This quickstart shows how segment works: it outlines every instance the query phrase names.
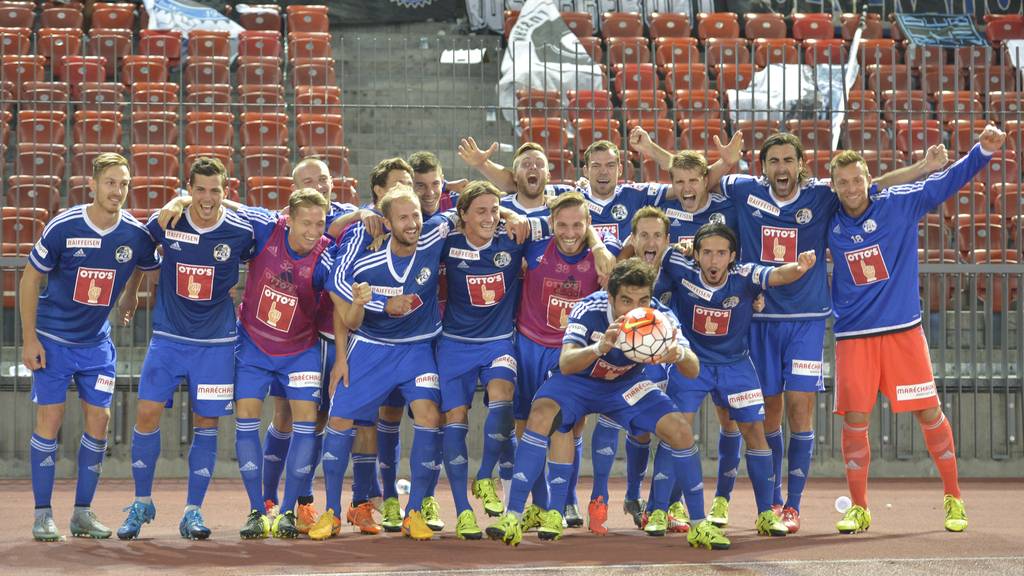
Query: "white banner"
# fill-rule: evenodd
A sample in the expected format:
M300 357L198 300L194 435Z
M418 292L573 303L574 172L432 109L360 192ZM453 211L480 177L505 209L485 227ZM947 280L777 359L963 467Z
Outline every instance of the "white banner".
M512 122L516 103L515 93L517 89L528 89L556 91L563 95L563 102L569 90L595 90L603 88L602 73L561 18L555 0L527 0L517 21L511 32L501 68L501 77L499 81L499 103L506 118Z
M236 39L239 32L244 31L243 27L215 9L203 5L189 0L144 0L144 4L149 16L148 28L152 29L181 31L185 36L191 30L229 31L232 39Z

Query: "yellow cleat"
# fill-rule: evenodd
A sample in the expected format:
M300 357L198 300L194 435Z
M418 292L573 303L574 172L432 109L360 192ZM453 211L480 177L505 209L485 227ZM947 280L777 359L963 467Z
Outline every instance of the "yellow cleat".
M944 525L946 530L952 532L964 532L967 528L968 522L963 502L962 500L951 495L947 494L944 498L944 507L946 516Z
M333 509L328 509L308 528L308 534L310 539L319 541L326 540L339 534L341 527L341 519L335 516Z
M420 512L414 510L407 513L402 525L402 533L409 538L416 540L430 540L433 536L434 532L427 524Z

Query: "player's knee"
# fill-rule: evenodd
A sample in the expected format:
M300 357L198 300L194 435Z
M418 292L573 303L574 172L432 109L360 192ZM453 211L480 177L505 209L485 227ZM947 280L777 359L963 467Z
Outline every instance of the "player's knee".
M396 407L390 406L382 406L379 410L379 419L391 422L396 422L402 419L404 408L403 406Z
M348 430L353 427L353 421L351 420L338 417L330 417L328 423L328 427L337 432L343 432Z
M201 428L214 428L218 427L219 418L215 417L207 417L199 415L200 414L193 413L193 426Z
M411 408L416 425L427 428L436 428L440 427L442 420L441 415L437 406L434 402L426 400L417 400L412 403Z
M650 433L644 433L639 435L633 436L631 434L630 438L636 443L641 444L645 444L650 442L651 437Z
M110 419L110 413L109 408L89 405L86 405L84 413L84 430L91 436L95 438L106 438L107 430Z
M932 424L938 419L942 412L940 407L934 407L914 412L916 418L920 424Z
M448 424L464 424L468 422L468 408L465 406L460 406L445 412L445 422Z
M560 409L557 403L548 398L542 398L535 401L531 408L530 415L526 424L526 428L544 434L549 435L560 426L561 422L560 413Z
M489 382L487 386L488 397L490 402L499 401L510 401L513 399L514 391L514 385L511 381L496 379Z

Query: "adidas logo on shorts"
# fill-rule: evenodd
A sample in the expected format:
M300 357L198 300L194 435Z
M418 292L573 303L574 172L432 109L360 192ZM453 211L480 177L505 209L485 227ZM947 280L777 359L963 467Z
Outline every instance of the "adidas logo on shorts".
M308 465L306 466L301 468L296 471L302 474L307 474L312 472L312 465Z
M102 470L102 463L98 463L93 465L87 466L88 470L92 471L93 473L100 474Z
M251 461L249 461L239 468L240 472L244 472L257 471L257 466Z
M596 453L605 456L614 456L615 452L614 451L611 447L606 446L598 450Z
M205 467L194 471L193 470L193 474L199 476L208 478L211 477L211 473L210 473L209 469Z

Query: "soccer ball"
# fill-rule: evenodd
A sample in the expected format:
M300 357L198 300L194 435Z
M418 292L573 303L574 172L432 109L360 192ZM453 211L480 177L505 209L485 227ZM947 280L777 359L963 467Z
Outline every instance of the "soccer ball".
M653 359L667 352L673 339L673 327L668 318L661 312L652 308L640 307L632 310L624 316L615 347L621 350L626 357L638 363L651 363Z

